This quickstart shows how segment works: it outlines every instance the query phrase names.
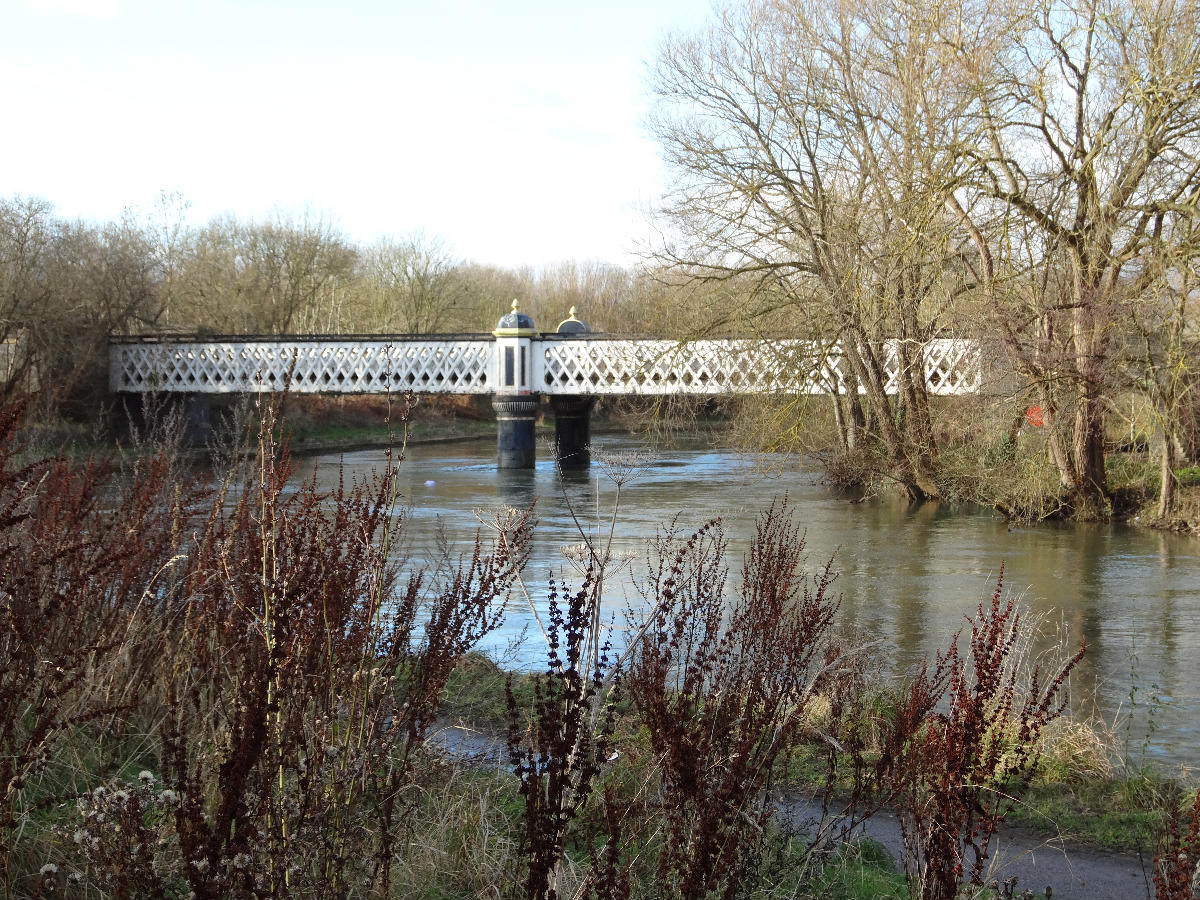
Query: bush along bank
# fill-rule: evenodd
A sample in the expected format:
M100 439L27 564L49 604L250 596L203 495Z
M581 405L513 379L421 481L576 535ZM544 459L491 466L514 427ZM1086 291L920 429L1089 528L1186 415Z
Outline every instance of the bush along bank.
M467 557L408 572L392 552L404 538L391 463L372 479L325 494L291 480L295 469L268 404L243 449L216 480L191 475L163 448L133 463L119 480L105 463L19 457L19 406L0 414L0 560L3 576L0 689L0 878L5 896L173 897L482 896L517 897L948 896L982 882L987 845L1013 800L1041 771L1043 741L1062 713L1062 684L1079 655L1042 674L1023 665L1020 612L998 589L945 652L882 694L871 652L838 633L832 566L808 574L800 529L786 501L764 512L738 578L730 582L721 520L687 531L668 524L653 543L643 583L648 614L626 622L625 650L614 651L602 599L618 561L611 544L585 540L575 575L555 583L539 621L546 665L531 676L504 676L469 653L501 620L505 598L526 596L522 572L535 522L531 511L506 510L488 521ZM499 761L469 766L426 740L439 718L484 706L505 735ZM773 798L801 759L833 815L800 833L775 820ZM843 844L853 825L886 806L900 810L906 849L893 872L873 846ZM1194 852L1184 816L1174 827L1181 853Z

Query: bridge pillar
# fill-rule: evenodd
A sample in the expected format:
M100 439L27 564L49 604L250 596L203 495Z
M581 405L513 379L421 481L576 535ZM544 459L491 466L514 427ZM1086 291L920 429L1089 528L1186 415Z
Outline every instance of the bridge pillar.
M555 415L555 447L559 465L564 468L586 468L590 463L590 414L596 398L586 395L555 395L550 398ZM571 307L568 318L559 324L556 333L567 335L583 335L591 332L590 325L577 319L575 307Z
M532 393L532 338L536 333L532 319L519 311L519 302L513 299L511 312L501 317L493 333L496 338L496 366L493 383L498 387L491 403L497 415L497 466L502 469L534 468L536 458L535 427L540 395Z
M183 439L185 446L195 448L204 447L210 442L212 435L212 398L210 394L189 393L184 395L182 405L183 429Z
M584 468L590 464L590 413L595 401L595 397L576 395L555 395L550 398L555 417L555 445L558 464L564 468Z
M185 448L203 448L209 443L212 431L212 395L196 393L130 393L118 393L113 419L114 437L120 441L128 441L136 434L155 435L159 429L166 427L174 431L180 445Z
M536 397L510 398L497 395L493 398L492 405L497 415L497 466L501 469L534 468L536 459L535 426L539 405Z

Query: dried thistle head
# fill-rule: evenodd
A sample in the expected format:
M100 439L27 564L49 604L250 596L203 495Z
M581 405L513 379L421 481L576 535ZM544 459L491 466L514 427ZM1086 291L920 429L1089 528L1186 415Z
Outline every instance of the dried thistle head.
M598 566L604 570L605 577L610 577L630 565L634 559L638 557L638 552L630 549L604 552L594 552L593 547L585 541L562 546L559 551L579 576L586 576L589 569Z
M473 517L484 527L495 532L500 536L511 536L521 531L533 529L538 522L532 506L523 509L509 506L495 508L477 507L472 510Z
M656 457L644 449L633 451L598 451L593 453L592 459L598 466L602 474L619 487L631 483L656 461Z

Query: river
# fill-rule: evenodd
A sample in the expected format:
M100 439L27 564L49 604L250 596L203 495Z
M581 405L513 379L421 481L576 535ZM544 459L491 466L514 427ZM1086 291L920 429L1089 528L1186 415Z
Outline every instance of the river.
M550 572L578 580L561 549L581 540L563 497L566 490L586 529L606 528L617 493L614 476L622 481L615 548L643 567L646 539L678 512L684 525L695 526L714 514L723 516L731 547L730 572L737 571L757 513L786 491L807 533L808 567L816 570L835 552L843 622L880 641L897 672L942 646L981 600L989 599L1003 565L1005 585L1043 625L1046 647L1086 640L1088 653L1070 681L1072 704L1079 716L1096 715L1115 726L1116 738L1135 765L1145 760L1168 770L1200 763L1200 540L1117 525L1051 525L1012 527L987 509L912 508L900 500L872 499L856 504L822 484L819 473L794 457L752 457L696 444L658 452L626 436L600 436L593 443L597 462L586 472L559 478L546 450L534 471L496 471L494 444L485 440L411 446L401 469L401 492L411 511L407 551L414 562L434 556L439 525L454 547L468 554L480 511L504 506L525 507L536 498L539 523L526 579L536 602L543 603ZM524 599L512 598L503 628L490 637L486 648L516 667L541 667L546 657ZM383 466L383 451L369 450L301 460L302 475L318 464L318 482L332 486L343 458L347 476ZM607 592L619 624L624 604L641 602L627 576Z

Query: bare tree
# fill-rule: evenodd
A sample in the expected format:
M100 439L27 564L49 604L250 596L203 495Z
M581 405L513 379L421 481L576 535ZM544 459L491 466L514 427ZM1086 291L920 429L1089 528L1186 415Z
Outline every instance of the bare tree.
M417 233L403 240L383 239L364 252L360 272L364 295L361 320L364 330L403 333L433 333L459 327L463 312L469 305L469 297L463 280L458 277L457 262L441 240Z
M269 222L244 224L232 219L217 219L195 234L180 276L179 293L186 304L191 327L203 327L226 333L283 333L304 329L321 320L334 292L351 276L356 258L354 249L326 220L279 216Z
M170 326L173 322L172 314L178 303L176 299L182 266L187 254L191 237L186 218L190 204L180 193L161 191L147 226L147 235L158 266L162 309L161 326Z
M1200 6L1193 0L1031 0L1014 6L1005 45L985 59L963 44L958 63L974 82L987 141L975 149L981 194L1002 204L1008 214L1007 240L1016 272L1013 289L996 294L996 322L1021 370L1037 385L1062 486L1078 513L1104 509L1104 419L1119 336L1127 330L1125 311L1129 300L1143 295L1157 267L1146 262L1163 248L1154 235L1163 215L1196 216L1200 169Z
M886 453L888 471L917 500L940 495L934 472L937 451L924 377L922 344L942 330L946 308L981 278L981 236L953 192L965 181L975 98L953 67L954 45L990 53L987 33L926 4L892 0L857 0L833 5L816 0L753 0L742 8L726 8L708 33L668 40L659 57L654 86L663 103L653 125L677 180L664 210L667 223L660 258L694 280L740 280L750 302L713 311L712 328L789 321L793 332L839 346L849 367L851 394L861 388ZM900 339L898 398L890 398L885 339Z
M1156 245L1155 260L1158 277L1151 281L1143 295L1132 304L1129 364L1132 383L1147 397L1161 436L1160 483L1157 517L1162 521L1169 521L1175 512L1176 474L1188 414L1200 393L1200 222L1172 216L1155 227Z
M0 202L0 342L4 355L3 380L3 394L6 398L22 387L27 387L36 363L27 331L33 319L46 302L48 289L46 274L47 258L51 254L55 224L50 204L40 199L18 197Z
M80 412L94 412L106 384L108 335L152 328L161 318L158 272L145 233L129 214L104 226L58 220L49 204L40 200L19 198L0 202L0 338L4 351L3 394L7 396L37 388L43 392L48 407L64 403Z
M628 331L627 304L632 292L632 273L626 268L594 261L570 260L546 267L539 272L532 287L529 308L537 323L549 331L565 318L572 307L597 330L616 332Z

